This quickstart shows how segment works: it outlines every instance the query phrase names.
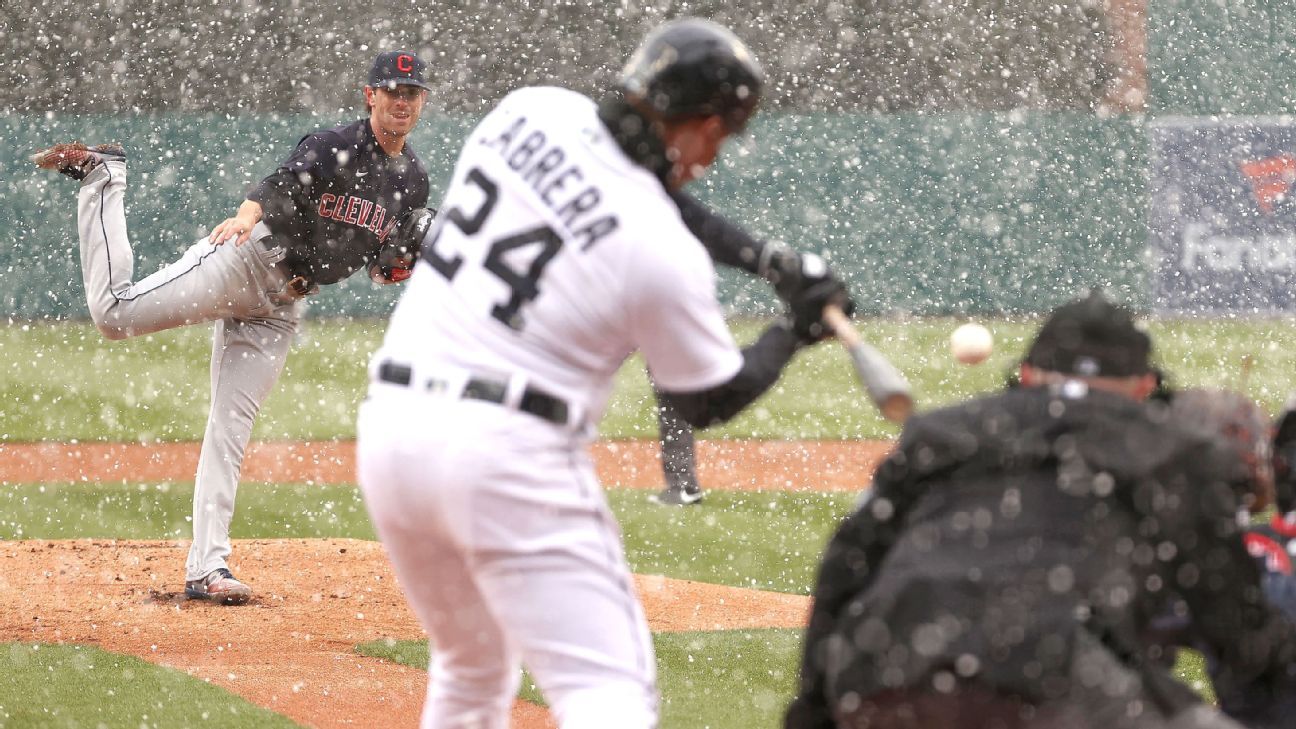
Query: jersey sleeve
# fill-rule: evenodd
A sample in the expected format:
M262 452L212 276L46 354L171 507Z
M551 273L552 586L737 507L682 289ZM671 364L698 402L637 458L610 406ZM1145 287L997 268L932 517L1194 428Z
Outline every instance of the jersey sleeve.
M714 263L735 268L759 275L760 263L767 243L757 239L719 214L711 210L684 191L679 190L668 193L679 209L681 217L688 229L703 244Z
M334 135L314 133L302 138L293 152L276 170L265 178L247 195L247 199L259 203L263 209L264 221L273 231L299 237L306 222L314 185L318 180L335 175L339 163L337 151L343 143Z
M711 388L732 379L742 366L742 357L724 320L722 309L716 297L714 269L703 248L681 229L678 245L667 246L651 241L642 242L630 262L628 322L633 344L642 352L654 381L660 389L670 392L693 392Z

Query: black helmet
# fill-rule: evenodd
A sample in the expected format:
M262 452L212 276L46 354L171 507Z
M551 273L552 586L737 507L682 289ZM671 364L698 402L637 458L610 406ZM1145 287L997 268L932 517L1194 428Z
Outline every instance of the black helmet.
M731 133L739 132L752 114L761 94L764 78L763 71L744 43L726 28L706 20L687 18L664 23L647 36L623 69L619 85L628 98L641 100L664 119L697 116L719 115L725 118Z

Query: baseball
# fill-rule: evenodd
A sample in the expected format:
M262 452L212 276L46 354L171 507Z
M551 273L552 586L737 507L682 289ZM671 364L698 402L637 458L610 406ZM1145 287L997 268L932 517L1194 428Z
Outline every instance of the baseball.
M953 355L959 362L969 365L979 364L990 355L993 345L993 336L987 328L977 323L967 323L960 326L950 335L950 347Z

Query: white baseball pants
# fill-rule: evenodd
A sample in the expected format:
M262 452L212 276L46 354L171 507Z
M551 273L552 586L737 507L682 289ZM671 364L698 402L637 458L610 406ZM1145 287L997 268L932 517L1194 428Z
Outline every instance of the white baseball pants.
M194 537L186 565L186 580L198 579L225 565L230 552L229 530L243 458L256 414L280 374L301 316L301 302L284 292L288 276L274 265L283 258L284 250L274 246L263 225L246 245L211 245L205 238L195 243L178 260L133 283L134 259L125 219L126 163L110 160L90 173L82 183L78 198L78 227L84 286L91 318L106 339L122 339L201 322L215 322L211 363L211 407L197 470L193 510Z
M657 722L655 664L651 637L626 564L618 527L609 511L581 439L568 430L501 405L419 392L414 388L375 381L358 415L358 474L366 504L403 589L432 643L428 694L420 723L423 729L507 729L510 706L519 684L521 663L532 673L563 729L651 729Z

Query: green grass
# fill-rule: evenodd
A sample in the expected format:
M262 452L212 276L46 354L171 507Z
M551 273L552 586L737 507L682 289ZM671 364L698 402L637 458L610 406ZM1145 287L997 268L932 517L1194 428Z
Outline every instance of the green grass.
M258 729L299 726L285 717L256 706L231 693L174 670L163 668L133 657L106 652L89 646L12 643L0 643L0 724L0 728L24 729L30 727L78 729L85 727L218 727Z
M192 327L122 342L104 342L88 323L61 323L0 326L0 441L73 440L139 441L200 439L208 407L209 326ZM379 342L386 323L376 320L308 322L290 355L283 377L266 403L254 433L255 439L348 439L354 436L354 411L365 390L365 364ZM844 354L831 342L800 353L774 389L731 423L705 432L702 437L808 438L846 439L894 436L896 429L880 419L859 388ZM1296 353L1283 343L1296 340L1296 322L1273 320L1176 320L1151 323L1159 359L1181 385L1239 386L1245 355L1254 361L1244 387L1271 411L1275 411L1291 388L1291 373L1296 370ZM876 319L858 321L859 329L907 374L924 409L999 387L1037 326L1038 321L987 321L999 342L989 362L975 367L958 366L948 354L946 339L958 322L952 319ZM656 435L651 396L641 360L634 358L617 374L616 387L600 432L607 438L648 438ZM733 322L738 341L751 341L764 326L758 321Z
M195 327L119 343L104 342L86 323L0 326L0 441L81 440L104 441L198 440L206 419L210 328ZM627 554L634 571L804 594L809 589L822 545L853 499L853 494L711 493L702 509L667 509L647 503L644 491L611 489L608 497L624 528ZM130 659L81 647L0 646L0 726L184 726L208 707L207 726L289 726L288 722L209 685ZM665 728L776 726L795 671L797 631L737 631L657 636ZM192 486L186 483L160 484L7 484L0 492L0 539L93 537L187 539ZM257 439L352 438L355 406L364 395L366 361L382 336L383 321L308 322L253 434ZM1287 343L1296 339L1296 322L1271 320L1171 320L1150 323L1159 360L1180 386L1240 386L1273 413L1290 392L1296 357ZM868 406L839 347L828 343L802 353L772 392L733 422L702 437L819 438L891 437L896 432ZM921 407L932 407L998 388L1039 322L987 322L999 342L990 361L978 367L956 366L948 354L945 338L959 322L949 319L859 321L859 328L911 378ZM233 537L374 537L357 490L350 486L242 485ZM655 437L651 396L640 360L623 367L601 432L615 438ZM1181 656L1177 671L1209 695L1199 656ZM738 340L749 341L761 328L758 322L735 322ZM398 645L415 665L426 666L426 647Z
M740 729L782 726L781 717L794 692L801 651L802 632L798 630L768 629L685 633L660 633L653 636L657 662L662 716L661 729ZM398 641L388 640L359 645L356 652L426 670L429 658L427 641ZM1197 651L1180 650L1174 671L1177 678L1195 688L1208 702L1215 702L1214 692L1205 676L1205 661ZM544 706L544 701L529 674L524 673L519 698Z
M643 490L613 489L607 492L612 509L623 526L627 555L634 572L804 594L810 590L822 547L839 519L851 508L854 494L712 492L703 506L689 509L665 508L649 503ZM665 727L772 727L790 695L800 631L728 631L724 632L656 636ZM105 537L147 539L187 538L192 487L188 484L106 485L81 483L14 485L0 491L0 539ZM246 484L240 488L234 538L374 537L358 490L350 486ZM131 684L137 671L115 655L111 660L91 660L98 672L85 678L93 691ZM59 666L20 661L23 653L0 654L0 675L15 675L20 682L37 682L46 671L68 674L66 655ZM366 645L362 652L426 668L426 643L398 643ZM1180 658L1179 673L1184 680L1209 692L1200 658ZM52 694L47 705L70 717L95 716L81 713L81 705ZM122 711L149 712L148 696L123 700ZM34 725L23 720L0 724L0 728ZM216 706L242 706L234 696ZM175 570L182 571L183 553L177 550ZM0 707L8 711L4 690L0 687ZM538 701L538 693L524 691L524 697ZM43 717L59 727L60 716Z
M836 522L850 509L853 494L711 492L704 508L665 508L649 502L644 490L610 489L607 498L624 529L628 561L634 571L729 585L806 594L810 591L819 554ZM0 491L0 539L70 539L74 538L189 539L192 484L63 484L12 485ZM375 538L358 489L344 485L248 484L240 485L232 531L232 538Z
M1217 700L1207 673L1205 657L1200 653L1190 649L1182 649L1177 652L1174 674L1179 680L1197 691L1205 701L1213 703Z
M360 644L355 647L356 652L362 655L379 658L427 671L429 663L429 640L414 640L400 641L389 639ZM548 706L529 674L523 672L523 679L517 696L522 699L541 706Z
M770 729L782 726L782 715L794 689L800 655L801 632L796 630L769 629L687 633L660 633L653 636L656 653L661 701L661 729ZM428 666L428 641L381 641L357 646L357 652L424 669ZM524 676L520 697L535 703L544 703L528 674Z
M665 508L648 502L643 491L617 490L609 492L609 501L623 529L628 561L636 573L658 574L718 584L808 595L811 590L820 555L837 523L851 508L856 495L840 493L732 492L710 491L702 508Z
M189 521L192 508L193 483L129 484L60 483L52 484L10 485L0 491L0 539L63 539L86 538L152 539L188 539L193 535ZM239 489L231 534L232 538L310 538L337 537L375 539L358 489L347 485L243 484Z
M659 687L662 697L662 729L680 728L741 729L782 726L782 715L794 692L800 657L802 632L798 630L761 630L666 634L654 635L659 674Z

